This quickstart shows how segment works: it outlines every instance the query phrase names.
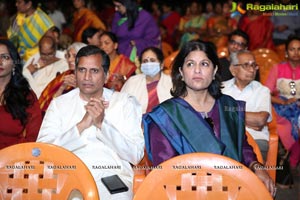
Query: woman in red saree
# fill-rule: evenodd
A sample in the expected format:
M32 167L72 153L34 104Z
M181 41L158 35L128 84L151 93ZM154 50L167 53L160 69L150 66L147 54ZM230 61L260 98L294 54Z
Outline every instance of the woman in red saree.
M85 29L89 27L92 27L101 30L106 30L106 28L104 24L93 11L87 8L86 9L85 2L86 4L85 0L73 0L73 4L76 10L74 13L73 18L73 22L72 22L74 27L73 36L73 40L76 41L81 42L82 34Z
M260 11L247 11L247 14L243 16L242 17L239 22L239 28L248 34L249 38L250 38L249 43L249 50L254 50L260 48L264 48L275 49L272 38L272 34L274 29L274 25L273 24L269 18L269 16L262 15ZM258 5L258 2L254 3Z
M135 64L129 60L129 58L122 54L118 54L117 50L118 46L118 43L117 38L115 34L111 32L105 32L101 34L100 39L100 47L105 53L109 55L110 61L109 71L107 81L105 87L116 90L116 91L120 91L123 85L128 78L132 75L134 75L135 71L137 68Z
M66 57L70 69L60 74L54 79L50 82L44 90L39 98L40 107L43 112L44 114L53 98L61 95L68 92L76 87L75 77L74 73L75 65L75 59L77 52L83 47L87 45L79 42L75 42L69 46L67 50Z

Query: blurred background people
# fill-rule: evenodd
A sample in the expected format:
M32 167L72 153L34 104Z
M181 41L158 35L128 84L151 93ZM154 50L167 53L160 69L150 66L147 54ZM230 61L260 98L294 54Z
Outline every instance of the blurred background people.
M86 44L78 42L73 42L68 48L65 55L66 59L67 60L69 69L67 71L63 72L54 78L46 87L41 94L39 98L40 107L44 114L46 111L53 98L57 97L68 92L76 87L76 82L74 73L75 67L75 58L77 53L82 47L86 46Z
M104 24L99 18L93 11L86 7L86 3L85 0L71 0L73 1L73 5L76 9L73 15L73 22L72 20L73 28L73 40L77 42L81 42L82 37L82 33L85 29L89 27L93 27L100 30L100 29L104 31L106 28Z
M8 37L14 44L18 49L18 51L22 59L26 61L27 60L38 51L38 42L42 37L50 28L54 26L54 24L50 17L43 11L38 7L38 0L16 0L17 13L14 17L7 32Z
M189 1L185 10L185 15L180 18L179 29L182 35L180 41L179 48L186 42L192 40L201 38L206 32L207 27L206 26L206 19L202 14L202 4L196 0L194 0L190 2Z
M144 49L151 46L160 47L161 43L160 31L156 22L151 14L145 10L141 8L135 0L113 0L115 7L116 12L115 13L112 24L112 32L117 35L119 46L118 44L118 49L119 53L123 54L128 57L129 57L131 61L136 62Z
M60 9L58 7L57 0L48 0L46 1L45 2L46 10L48 15L52 20L54 24L59 30L60 33L62 33L64 26L67 22L64 15Z
M82 38L81 41L86 44L90 45L94 45L95 46L100 47L100 36L102 32L102 30L98 30L98 29L91 27L89 27L85 29L82 34Z
M25 66L23 70L23 74L27 79L32 89L39 99L42 92L49 82L53 80L57 75L67 70L68 70L68 64L64 58L58 58L56 55L56 44L53 37L48 36L44 36L39 43L39 50L40 56L39 60L31 59L29 65Z
M115 34L111 32L105 32L101 34L100 39L100 48L108 55L110 59L110 63L108 75L107 80L105 87L118 91L120 91L123 85L128 78L134 74L137 68L135 64L129 60L130 59L123 54L119 54L118 51L118 40Z
M246 14L241 17L239 21L238 27L242 30L247 33L250 39L249 44L249 50L254 50L260 48L265 48L274 49L275 47L272 39L272 35L274 28L274 26L270 19L270 17L268 16L263 15L259 10L248 10ZM260 5L260 2L256 1L252 4L258 5L256 6Z

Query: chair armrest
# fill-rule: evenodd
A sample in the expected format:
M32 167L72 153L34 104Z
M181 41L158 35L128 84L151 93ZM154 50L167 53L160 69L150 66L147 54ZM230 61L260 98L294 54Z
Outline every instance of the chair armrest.
M275 182L276 178L276 167L275 169L277 162L278 144L278 136L276 131L271 131L270 133L269 144L269 148L267 156L266 165L267 166L274 167L274 169L270 169L269 168L268 173L274 182Z

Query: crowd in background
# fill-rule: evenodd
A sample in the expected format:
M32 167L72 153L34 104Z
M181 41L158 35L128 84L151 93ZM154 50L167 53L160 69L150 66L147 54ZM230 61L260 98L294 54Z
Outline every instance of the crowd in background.
M286 134L278 133L283 146L290 152L291 166L296 168L300 156L299 129L300 123L299 102L300 80L300 10L282 11L289 16L282 17L271 12L261 12L256 10L232 11L232 1L213 0L209 1L193 0L182 1L162 0L107 0L103 1L89 0L68 0L64 1L52 0L21 0L11 1L5 0L0 2L0 39L4 41L9 40L13 43L0 42L1 62L5 63L11 71L1 78L0 95L0 114L4 114L13 124L20 119L13 134L18 140L1 135L0 149L16 143L35 140L49 105L52 110L59 112L55 106L50 104L52 100L72 90L72 94L77 97L85 86L75 81L80 77L84 83L85 77L80 75L86 68L79 66L79 57L76 61L76 54L83 48L81 62L89 66L89 62L83 58L90 55L98 65L100 60L93 54L102 54L101 61L107 60L101 83L113 91L120 91L134 96L136 100L123 96L134 105L139 104L131 110L137 110L135 114L144 114L149 117L153 108L158 105L166 106L161 103L175 96L181 100L170 103L176 105L190 103L195 110L199 105L192 105L196 100L194 93L203 97L189 85L192 66L201 59L213 60L213 64L200 62L203 68L208 64L211 68L207 76L211 83L217 84L219 94L206 94L209 98L204 112L199 112L204 119L212 118L221 124L221 120L209 111L220 112L215 105L221 104L221 80L224 87L222 92L246 102L245 113L246 121L241 130L245 127L257 142L262 152L265 161L268 150L268 124L272 119L272 105L278 114L277 121ZM252 52L261 48L266 48L277 52L285 62L273 68L266 84L261 82L258 73L259 67ZM166 69L165 59L175 52L179 53L172 66L178 68L170 74ZM276 1L254 1L253 5L281 4L285 5L298 3L291 0ZM89 126L93 126L91 120L83 112L79 115ZM227 53L221 58L217 51L226 47ZM212 131L220 135L222 130L218 124ZM168 158L179 153L171 148ZM85 100L92 106L99 103L95 100ZM143 142L139 142L137 151L141 154ZM185 57L191 57L192 63L185 63ZM18 89L25 90L25 98L21 98L21 93ZM110 97L110 90L99 89ZM98 69L92 68L90 73L98 74ZM8 129L0 125L0 133ZM166 158L157 158L157 165ZM31 126L27 124L31 119L35 123ZM246 2L239 1L237 5L245 5ZM260 97L259 104L257 99L249 98L255 96ZM159 132L162 142L166 139ZM284 51L280 54L279 50L283 45ZM10 60L19 64L14 67ZM17 50L19 55L10 55ZM226 102L234 101L225 97ZM138 129L137 137L142 138ZM148 149L153 144L149 140ZM80 100L77 104L87 103ZM75 75L75 69L81 73ZM122 120L126 120L125 111ZM240 141L240 150L244 141ZM135 161L141 159L139 154ZM152 139L151 134L147 133L148 137ZM104 104L101 109L109 106ZM132 175L129 169L128 176ZM99 47L94 49L91 45ZM212 55L213 59L206 57ZM137 118L136 125L140 122Z

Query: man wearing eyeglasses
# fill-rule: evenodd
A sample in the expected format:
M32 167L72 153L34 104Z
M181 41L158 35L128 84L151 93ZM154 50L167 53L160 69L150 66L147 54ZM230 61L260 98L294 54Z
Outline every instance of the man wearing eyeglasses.
M227 81L223 82L224 87L222 90L223 93L231 96L237 100L241 100L246 102L246 116L245 121L246 129L256 141L259 147L263 157L264 161L266 161L267 154L268 150L269 133L267 123L272 120L271 113L271 98L269 89L257 81L254 80L258 69L258 66L255 60L254 56L251 52L246 50L236 52L232 53L230 57L231 61L230 70L233 76L233 78Z
M238 51L247 49L249 41L249 39L248 34L243 31L238 29L234 31L229 35L228 46L227 46L229 54L228 57L223 57L219 59L220 65L221 65L218 69L218 73L219 73L221 77L221 81L226 81L232 78L233 77L229 69L230 64L230 60L229 58L231 53L237 52Z
M55 41L53 37L49 36L44 36L39 42L39 52L38 56L34 56L34 57L29 59L29 60L25 65L23 71L23 75L27 78L32 89L35 93L38 99L42 92L51 80L52 81L58 74L68 70L68 65L66 59L57 57L57 46Z

